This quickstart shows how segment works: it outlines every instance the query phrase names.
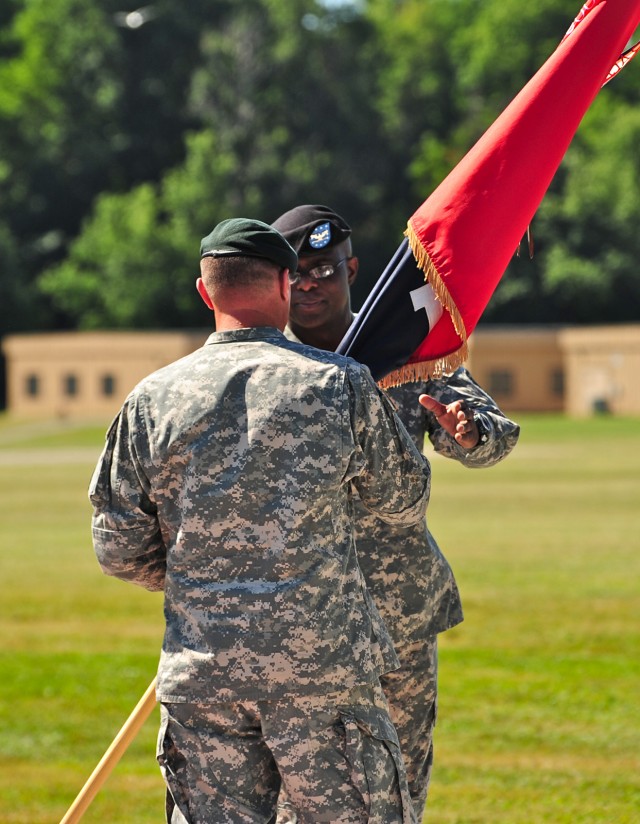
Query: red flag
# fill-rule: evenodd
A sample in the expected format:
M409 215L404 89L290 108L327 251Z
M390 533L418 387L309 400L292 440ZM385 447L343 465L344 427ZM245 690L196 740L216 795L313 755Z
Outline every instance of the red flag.
M446 311L402 366L380 380L383 386L439 374L457 367L467 357L467 339L475 327L543 197L588 107L619 60L622 52L640 21L640 0L588 0L554 53L434 192L411 217L405 233L416 261Z
M602 85L604 86L620 72L640 50L640 40L638 42L621 54L612 67L606 77ZM600 0L587 0L567 31L562 42L566 39L585 18L588 13Z

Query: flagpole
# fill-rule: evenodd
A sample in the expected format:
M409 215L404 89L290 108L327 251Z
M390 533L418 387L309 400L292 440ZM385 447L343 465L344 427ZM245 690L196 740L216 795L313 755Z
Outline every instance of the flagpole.
M138 703L116 736L80 792L59 824L76 824L82 817L113 769L116 765L147 719L156 705L156 678L154 678Z

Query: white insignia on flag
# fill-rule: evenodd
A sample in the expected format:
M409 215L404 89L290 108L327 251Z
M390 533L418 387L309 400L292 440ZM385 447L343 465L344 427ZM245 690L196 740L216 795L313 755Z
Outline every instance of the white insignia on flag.
M424 308L427 315L430 330L433 328L443 314L443 307L429 283L409 292L415 313Z

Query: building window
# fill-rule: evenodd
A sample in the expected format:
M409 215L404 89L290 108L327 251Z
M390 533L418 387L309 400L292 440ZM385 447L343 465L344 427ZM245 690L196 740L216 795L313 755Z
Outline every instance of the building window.
M551 371L550 380L551 392L554 397L560 398L564 397L565 389L564 371L560 368L556 368Z
M69 397L75 397L78 393L78 381L76 376L72 374L67 374L69 375L64 376L63 383L63 390L65 395Z
M489 394L493 396L511 397L514 393L514 382L513 373L509 370L501 369L489 371Z
M115 387L116 383L115 378L113 375L108 374L103 376L101 380L102 390L102 394L107 397L113 396L115 392Z
M38 375L34 374L29 374L26 379L26 394L31 397L38 397L40 390L40 383Z

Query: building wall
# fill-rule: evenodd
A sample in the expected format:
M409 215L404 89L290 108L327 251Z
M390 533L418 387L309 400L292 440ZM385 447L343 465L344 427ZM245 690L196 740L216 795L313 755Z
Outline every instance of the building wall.
M608 412L618 415L636 415L640 413L640 325L621 325L615 326L584 328L567 328L562 331L559 338L567 375L565 409L569 415L584 416L597 412Z
M107 419L115 415L130 390L146 375L194 350L204 342L209 332L114 332L58 333L15 335L5 338L2 345L7 363L7 406L12 415L19 417L42 417Z
M469 340L469 357L466 363L474 378L496 401L501 408L511 411L562 411L564 406L564 364L559 342L559 330L553 327L497 327L485 326L475 330Z
M575 328L539 327L479 326L470 338L467 365L478 382L506 412L563 412L576 416L605 412L640 416L640 325ZM127 394L145 375L193 351L205 342L209 330L185 332L106 332L29 334L8 336L2 344L7 363L8 411L16 417L52 417L108 419L117 412Z

